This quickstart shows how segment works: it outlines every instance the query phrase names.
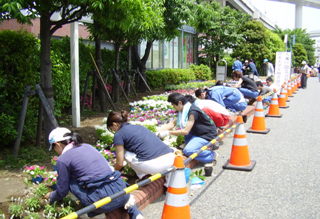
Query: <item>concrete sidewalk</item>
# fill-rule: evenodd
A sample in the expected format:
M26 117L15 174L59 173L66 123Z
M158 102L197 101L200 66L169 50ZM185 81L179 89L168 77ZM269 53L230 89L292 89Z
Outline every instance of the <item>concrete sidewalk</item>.
M194 191L189 189L189 195L191 203L191 216L196 219L201 218L211 219L218 218L320 218L320 174L320 148L318 130L320 119L318 112L320 108L320 83L317 78L309 77L308 82L308 89L300 89L290 100L288 109L280 109L283 118L266 118L266 126L272 130L267 135L246 133L251 160L258 162L252 172L247 172L228 170L223 170L222 166L230 157L233 138L233 132L224 139L224 144L218 151L219 155L218 162L214 169L214 176L208 177L200 190ZM145 218L161 218L165 196L162 195L142 211ZM250 117L245 125L246 129L251 127L253 117Z

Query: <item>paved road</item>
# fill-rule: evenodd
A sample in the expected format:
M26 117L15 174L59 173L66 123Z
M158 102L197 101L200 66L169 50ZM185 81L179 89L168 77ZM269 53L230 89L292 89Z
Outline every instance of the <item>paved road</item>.
M194 191L189 189L189 195L191 203L191 215L192 219L237 218L279 218L283 219L302 218L320 218L320 137L319 133L320 129L320 83L317 78L310 77L308 81L308 89L300 89L290 100L288 109L281 109L282 118L266 118L266 126L272 130L267 135L253 134L246 133L251 159L257 162L255 168L250 172L223 170L222 165L229 159L232 145L233 133L230 133L218 151L219 155L218 162L214 169L214 176L207 178L205 184L201 190ZM146 218L161 218L164 196L162 196L142 211ZM245 125L246 129L252 125L252 116Z

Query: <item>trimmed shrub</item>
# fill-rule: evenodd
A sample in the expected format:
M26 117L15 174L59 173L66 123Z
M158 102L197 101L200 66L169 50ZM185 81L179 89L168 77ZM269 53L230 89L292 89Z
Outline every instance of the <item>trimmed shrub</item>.
M204 64L197 65L191 64L190 67L190 69L194 72L196 79L203 80L208 80L212 79L213 76L211 71L209 67L206 65L202 65Z
M187 82L193 80L195 80L195 76L192 70L188 69L164 69L159 71L155 70L150 70L146 72L147 81L148 85L152 88L158 88L163 87L168 84L178 84L182 82Z

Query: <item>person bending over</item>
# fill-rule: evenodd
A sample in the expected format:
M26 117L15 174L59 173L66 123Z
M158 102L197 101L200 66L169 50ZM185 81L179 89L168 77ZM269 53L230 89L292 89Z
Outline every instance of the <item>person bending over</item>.
M106 160L95 148L88 144L83 143L82 138L76 133L72 132L68 129L59 127L51 131L49 138L50 146L49 150L53 149L60 155L56 162L58 175L57 182L57 189L54 191L46 194L45 198L49 199L50 203L61 200L68 194L69 190L79 199L84 206L87 206L117 192L119 192L126 188L125 182L121 179L121 175L119 171L113 171ZM110 203L88 213L89 218L104 213L108 213L120 207L125 207L125 208L132 219L139 219L144 218L134 203L134 197L127 194L119 198L111 201Z
M259 92L257 86L253 80L249 78L243 76L241 72L239 71L234 71L231 76L233 80L236 80L237 82L236 84L232 85L231 86L235 88L238 88L240 92L245 96L243 97L251 98L255 99L259 94Z
M207 144L217 136L217 131L216 127L214 123L208 115L203 112L200 108L188 102L187 98L183 94L173 92L168 96L168 100L172 105L178 112L178 117L174 121L163 127L158 134L159 137L162 138L168 135L184 135L186 145L183 151L185 155L189 156L200 149L202 147ZM218 148L213 145L210 150L205 150L196 157L195 159L202 162L207 164L204 166L213 166L216 162L216 154L213 150ZM176 131L172 130L176 126L181 129Z
M238 89L226 86L221 85L217 85L208 89L199 89L195 91L195 95L200 99L207 99L212 100L229 109L234 112L240 111L240 112L245 110L247 106L247 104L242 94ZM221 84L220 80L219 82L218 80L217 84Z
M172 149L161 141L157 136L148 129L140 125L132 125L127 123L128 117L128 111L122 111L121 113L112 111L109 114L107 121L107 128L111 131L115 132L114 137L114 143L116 150L116 163L113 167L117 170L122 169L124 159L128 162L137 175L140 180L148 178L151 174L155 174L170 168L173 164L175 156ZM165 186L168 186L169 176L167 174L167 178Z
M258 88L259 92L260 90L259 96L262 96L272 91L273 91L273 89L269 87L262 85L264 84L260 81L257 81L256 84ZM272 94L268 96L263 99L262 102L264 106L269 106L271 101L272 95Z
M222 127L228 124L229 120L229 113L227 109L220 104L214 101L210 100L206 100L196 99L191 95L187 95L185 96L190 103L198 107L204 111L214 122L217 127Z

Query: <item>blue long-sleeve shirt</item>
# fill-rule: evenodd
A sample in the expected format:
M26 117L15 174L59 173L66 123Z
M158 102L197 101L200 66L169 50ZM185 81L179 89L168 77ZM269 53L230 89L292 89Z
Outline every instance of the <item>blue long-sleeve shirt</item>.
M61 200L68 194L69 190L70 179L74 179L78 181L82 181L85 182L97 177L106 175L107 173L112 171L107 161L95 148L88 144L82 144L79 146L73 147L58 157L57 162L57 170L58 174L57 183L57 190L51 192L50 197L50 203Z
M235 90L235 88L223 86L215 86L211 88L210 87L208 94L208 99L213 100L219 103L223 106L226 107L226 106L223 100L229 96L234 94Z
M242 68L243 68L242 62L241 62L238 60L236 60L233 64L232 68L234 71L238 71L242 72Z

